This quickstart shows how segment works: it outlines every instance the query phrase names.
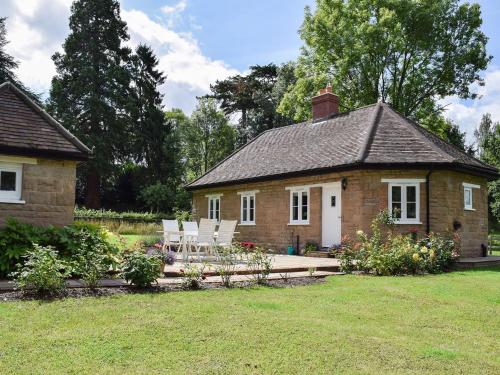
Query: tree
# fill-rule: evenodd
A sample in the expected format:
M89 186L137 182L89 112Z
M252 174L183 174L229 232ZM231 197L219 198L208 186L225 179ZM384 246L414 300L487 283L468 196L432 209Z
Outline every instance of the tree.
M483 115L481 122L478 128L474 133L479 152L479 156L481 160L500 169L500 122L493 123L493 122L489 113ZM500 179L488 183L489 201L490 214L496 219L497 223L500 222Z
M471 83L482 85L484 80L478 74L484 70L491 59L486 52L487 38L480 29L482 22L479 4L462 3L458 0L423 0L419 1L367 0L317 0L315 13L306 6L305 17L299 33L305 43L295 71L297 79L285 95L278 108L281 113L298 121L307 119L311 116L310 99L321 88L330 82L341 99L341 107L347 110L374 103L380 100L391 103L396 110L418 121L432 113L440 114L444 108L437 102L439 98L455 95L461 98L473 98L477 95L471 91Z
M6 45L10 42L7 39L7 32L5 23L7 19L4 17L0 17L0 84L6 82L10 82L14 84L39 104L40 104L39 95L33 93L19 80L14 72L18 67L18 63L13 56L9 55L5 50Z
M76 0L71 7L70 32L63 45L64 52L52 55L57 73L52 82L48 108L52 114L93 150L93 158L82 168L83 178L82 184L86 191L85 203L88 207L97 208L101 206L101 193L105 175L109 176L121 158L128 155L129 145L126 132L130 121L127 110L129 91L130 73L126 66L132 51L121 44L129 38L125 22L120 19L120 8L118 0Z
M278 113L276 109L287 87L294 79L292 62L279 67L271 62L271 64L250 66L250 74L243 76L237 75L215 83L211 87L212 93L209 97L215 98L220 104L221 109L228 115L240 112L241 116L237 130L238 134L237 144L242 145L255 136L266 130L281 126L290 124L292 120Z
M182 124L180 130L185 166L187 169L187 182L195 178L200 176L233 151L235 140L235 131L229 124L223 112L218 109L215 100L211 98L199 98L198 104L189 121Z

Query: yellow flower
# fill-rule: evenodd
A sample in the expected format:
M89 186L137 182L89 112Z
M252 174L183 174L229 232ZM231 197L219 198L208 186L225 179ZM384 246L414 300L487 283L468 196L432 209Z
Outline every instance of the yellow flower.
M428 252L428 251L427 247L423 246L422 246L420 250L422 254L423 253L424 254Z
M436 254L435 256L435 252L432 248L429 253L430 254L430 258L433 258L431 259L435 258Z
M420 259L420 257L418 253L414 253L412 257L415 262L419 261Z

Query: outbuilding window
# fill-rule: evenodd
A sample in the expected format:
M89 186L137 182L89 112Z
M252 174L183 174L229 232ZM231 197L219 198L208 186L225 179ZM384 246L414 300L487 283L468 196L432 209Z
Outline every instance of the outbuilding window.
M305 225L309 224L309 210L310 206L309 193L309 188L295 188L290 190L290 224Z
M241 211L240 220L240 224L247 225L255 225L256 205L256 193L259 191L249 191L245 192L241 192L237 193L241 196L241 202L240 213Z
M24 203L21 201L22 181L22 164L12 163L0 163L0 202L9 203Z
M221 199L222 194L218 194L220 195L207 195L208 201L208 218L218 223L220 221Z
M472 211L476 210L473 207L473 189L476 188L480 188L480 186L475 184L463 183L464 199L464 210L468 210Z
M392 214L395 219L395 223L400 224L420 224L420 183L426 181L421 179L408 179L404 180L394 179L382 179L382 182L388 182L388 209Z

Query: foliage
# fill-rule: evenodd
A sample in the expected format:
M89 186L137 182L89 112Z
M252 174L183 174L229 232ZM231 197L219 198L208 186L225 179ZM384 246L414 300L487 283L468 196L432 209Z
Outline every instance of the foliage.
M76 222L71 225L59 228L53 226L39 227L19 222L13 219L8 219L4 228L0 228L0 278L8 275L14 268L16 264L24 262L22 256L32 249L34 243L44 246L52 246L62 259L69 261L84 249L100 249L105 257L105 262L107 266L115 266L118 262L116 256L118 252L118 248L109 242L109 233L104 229L98 225L80 222Z
M226 114L240 113L241 117L238 128L238 145L242 145L263 131L277 127L290 124L291 120L278 113L276 109L286 89L295 79L293 72L293 63L288 63L279 67L272 63L264 66L256 65L250 67L250 73L245 76L237 75L218 81L213 85L211 85L212 97L216 99Z
M229 124L227 119L224 114L217 107L217 103L212 98L200 98L190 120L183 123L180 129L182 143L183 153L186 160L187 175L188 181L198 177L224 158L233 151L235 140L235 131Z
M172 215L163 213L141 212L133 212L129 211L125 212L119 212L108 210L102 209L98 210L85 208L81 207L76 207L74 213L75 217L79 219L91 219L95 220L100 219L114 219L135 221L150 222L157 222L163 219L168 219L172 218Z
M266 284L269 276L272 270L272 258L267 255L264 249L260 247L256 247L253 251L247 253L247 265L253 279L257 284L261 285Z
M481 122L478 128L474 133L479 153L479 156L481 160L500 169L500 122L493 123L491 116L489 113L483 115ZM496 220L496 224L500 222L500 179L497 179L488 183L488 196L490 215Z
M172 186L171 186L158 182L144 188L140 193L140 199L144 202L147 207L156 212L166 211L170 211L172 208L172 204L175 199L175 191Z
M110 265L109 253L106 245L100 241L95 241L88 232L82 232L80 245L75 253L72 257L73 269L74 274L81 278L85 284L89 289L94 290L98 287L99 281L105 277ZM115 265L118 261L117 258L113 258Z
M161 250L162 246L162 243L158 243L154 245L154 247L149 250L148 250L147 254L154 257L158 258L163 265L172 265L175 263L176 257L176 253L172 251L163 251Z
M486 69L491 57L486 54L487 38L481 30L481 13L479 4L462 3L458 0L390 1L381 0L317 0L314 12L306 6L305 17L300 32L304 45L295 73L297 80L289 89L280 104L279 112L298 121L309 118L311 113L310 98L329 82L340 97L342 109L351 109L381 101L392 103L395 109L407 116L419 120L430 114L442 113L443 108L439 103L440 98L453 95L463 98L474 98L478 95L471 91L472 84L485 84L479 73Z
M53 247L49 246L41 246L33 243L33 248L23 256L26 260L23 264L18 264L18 271L11 274L15 281L17 287L25 292L32 291L36 294L41 296L50 295L54 295L62 291L65 287L65 280L71 273L71 268L69 264L61 260Z
M116 162L128 152L127 126L130 122L128 117L130 74L126 64L130 58L131 50L123 45L129 38L125 22L120 18L120 6L118 0L77 0L72 5L69 23L70 31L63 45L63 52L57 52L52 56L56 69L56 75L52 80L48 110L85 144L93 150L93 158L79 169L84 175L83 183L86 190L86 206L96 208L100 207L100 192L104 178L114 170Z
M128 282L138 287L149 287L153 283L157 281L158 277L160 277L160 260L156 257L147 255L141 252L136 251L124 255L124 262L122 272L122 277Z
M391 229L383 228L392 225L392 219L384 210L372 222L372 234L368 235L362 231L357 231L357 242L345 241L340 256L340 267L343 272L350 273L355 270L372 273L379 275L393 275L412 274L424 272L438 273L450 268L458 256L458 238L450 238L446 236L441 236L433 233L418 242L414 241L410 235L394 234Z
M186 262L183 269L180 269L183 278L182 285L184 289L197 290L202 288L203 282L206 278L204 274L205 269L208 267L208 264L204 262L199 265L192 263Z
M308 254L310 252L317 251L318 249L318 245L316 242L312 242L310 241L306 243L304 247L304 254Z
M226 247L216 246L214 249L217 255L217 262L215 266L215 272L220 276L222 280L222 284L226 287L231 287L231 278L235 273L236 267L238 263L238 258L241 254L242 250L240 246L234 245L235 246Z

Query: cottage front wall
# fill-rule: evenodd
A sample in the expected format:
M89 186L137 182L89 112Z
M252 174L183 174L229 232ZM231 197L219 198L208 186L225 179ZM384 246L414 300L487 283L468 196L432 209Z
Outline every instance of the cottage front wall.
M284 179L197 190L193 192L193 214L197 219L208 217L208 199L206 195L221 194L220 207L221 219L240 221L240 196L238 192L257 190L255 204L255 225L237 225L238 240L253 241L267 248L283 252L289 244L295 246L298 235L301 248L306 242L311 241L321 244L321 213L322 187L310 187L310 214L309 225L289 225L290 209L290 192L285 187L319 184L338 181L345 177L348 185L342 192L342 236L354 236L357 229L369 232L372 219L379 211L388 207L388 184L381 179L425 179L427 172L422 170L406 171L380 170L364 170ZM486 179L458 172L444 171L434 171L430 176L430 221L431 231L440 232L453 231L454 222L462 225L458 231L462 238L462 256L481 256L481 244L487 244L487 198ZM397 229L405 234L415 228L421 236L425 234L426 226L426 192L425 183L420 183L420 224L398 224ZM474 211L464 211L463 182L479 185L473 192Z
M0 225L4 224L6 219L10 217L18 219L20 221L40 226L53 225L62 226L72 223L74 218L75 187L76 175L76 161L60 161L45 159L37 159L37 164L23 164L21 200L26 203L0 203Z

